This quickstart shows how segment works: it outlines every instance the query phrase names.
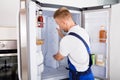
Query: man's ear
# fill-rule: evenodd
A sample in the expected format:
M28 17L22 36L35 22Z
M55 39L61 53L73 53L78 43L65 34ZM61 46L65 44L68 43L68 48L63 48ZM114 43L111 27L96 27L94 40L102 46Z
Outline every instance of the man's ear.
M62 23L65 23L65 20L63 19L61 19Z
M64 19L62 19L62 21L66 26L68 23L68 19L67 21L64 17Z
M65 21L65 25L68 26L69 26L69 20L67 19L68 20L63 20Z

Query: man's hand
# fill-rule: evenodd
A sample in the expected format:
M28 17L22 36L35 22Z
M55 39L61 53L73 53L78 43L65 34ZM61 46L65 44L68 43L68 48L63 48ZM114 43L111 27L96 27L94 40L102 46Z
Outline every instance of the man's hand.
M58 33L61 38L65 37L64 36L64 34L63 34L61 29L57 28L56 28Z
M53 55L54 59L57 59L55 60L59 61L61 60L65 57L63 56L58 52L57 54Z

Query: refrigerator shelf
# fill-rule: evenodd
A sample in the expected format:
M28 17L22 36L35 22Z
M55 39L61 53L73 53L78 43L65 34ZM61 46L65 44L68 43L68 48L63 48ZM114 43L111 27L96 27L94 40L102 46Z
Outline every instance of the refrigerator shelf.
M58 80L68 78L68 70L64 69L66 68L62 66L57 68L58 69L48 67L46 66L42 74L42 80Z

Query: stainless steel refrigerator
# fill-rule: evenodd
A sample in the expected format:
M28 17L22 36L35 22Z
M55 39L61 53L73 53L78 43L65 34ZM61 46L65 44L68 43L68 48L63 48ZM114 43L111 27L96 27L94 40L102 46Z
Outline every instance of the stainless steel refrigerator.
M19 67L19 79L22 80L59 80L68 78L68 72L65 68L67 65L67 58L59 62L53 59L53 55L57 53L59 46L60 37L58 36L56 28L58 27L53 18L54 11L59 8L59 7L64 6L68 8L72 14L74 21L82 27L86 29L86 30L90 36L91 48L91 54L95 54L94 55L93 59L94 63L92 67L93 73L95 77L96 78L104 80L105 79L109 80L116 79L111 74L115 73L112 68L118 69L120 67L113 66L111 63L115 62L111 59L115 58L110 56L114 54L111 52L115 50L115 48L111 47L114 45L114 41L110 40L114 37L113 33L114 29L113 27L115 23L113 19L115 15L114 16L115 13L113 12L115 9L120 7L119 3L118 6L116 7L113 7L117 5L100 6L90 7L81 8L77 7L73 7L72 5L61 5L55 4L41 3L40 0L36 1L37 0L29 0L27 1L26 2L26 8L20 10L19 20L18 33L18 42L19 64L18 69ZM38 9L42 9L43 22L43 26L42 28L38 28L37 17L38 17L36 11L40 10ZM100 27L104 25L104 29L106 32L105 36L106 34L105 42L100 42ZM36 45L36 36L39 36L43 42L44 43L40 45ZM117 22L116 28L117 30L119 24ZM120 17L115 17L118 18L118 21ZM116 74L115 76L119 78ZM118 55L120 54L115 54Z

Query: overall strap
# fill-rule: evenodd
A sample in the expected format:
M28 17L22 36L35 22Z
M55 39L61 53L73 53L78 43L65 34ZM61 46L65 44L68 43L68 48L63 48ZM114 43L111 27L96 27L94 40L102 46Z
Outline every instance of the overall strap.
M90 49L88 45L84 39L79 35L73 32L71 32L67 35L71 35L76 37L83 42L89 55L89 69L92 65L92 62Z

